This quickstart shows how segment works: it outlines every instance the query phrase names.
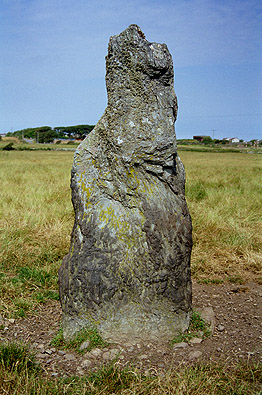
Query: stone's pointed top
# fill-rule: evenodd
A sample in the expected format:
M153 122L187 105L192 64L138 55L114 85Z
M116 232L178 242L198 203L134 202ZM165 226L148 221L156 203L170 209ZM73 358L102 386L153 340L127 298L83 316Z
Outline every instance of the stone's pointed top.
M162 95L156 94L167 87L168 93L167 92L162 96L170 99L168 103L164 104L162 100L161 107L174 108L174 114L176 119L177 105L173 87L174 79L173 61L166 45L148 41L139 26L133 24L119 34L111 36L108 47L108 54L106 58L106 80L108 95L108 102L109 106L117 104L118 109L124 101L126 105L129 101L129 107L137 107L139 104L134 102L134 96L140 102L149 103L157 97Z
M139 26L135 24L130 24L125 30L118 34L113 36L113 37L122 36L120 35L125 35L129 37L133 36L131 35L136 35L140 37L141 38L146 39L145 35L142 30Z
M135 24L131 24L130 26L120 33L116 35L114 35L110 37L109 46L109 48L113 41L114 42L121 46L124 42L126 46L132 44L130 45L137 44L139 48L140 47L151 44L151 43L147 41L145 35L139 26Z
M131 31L138 34L141 38L146 39L146 36L145 35L139 26L135 24L130 24L128 28L123 31L123 33L126 32Z

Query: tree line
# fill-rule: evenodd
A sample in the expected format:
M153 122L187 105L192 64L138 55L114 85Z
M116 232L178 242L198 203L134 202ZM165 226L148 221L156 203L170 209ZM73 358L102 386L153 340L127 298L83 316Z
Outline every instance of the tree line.
M44 126L33 128L28 128L7 133L7 136L12 136L17 137L20 139L26 138L33 139L39 143L50 143L57 139L83 139L91 132L95 125L77 125L73 126L59 126L52 128L48 126Z

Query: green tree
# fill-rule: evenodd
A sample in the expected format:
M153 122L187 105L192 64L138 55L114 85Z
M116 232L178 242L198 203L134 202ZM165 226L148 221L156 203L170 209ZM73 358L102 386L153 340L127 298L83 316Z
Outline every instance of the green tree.
M53 142L57 135L56 131L53 130L49 127L42 127L36 129L36 135L38 135L38 142L41 143L49 143Z
M44 126L33 128L29 128L18 130L12 133L12 132L7 133L7 136L15 136L22 140L22 137L27 138L35 139L37 141L41 143L48 143L52 142L56 137L61 139L66 138L83 139L91 132L95 125L76 125L74 126L61 126L52 128L48 126Z
M204 143L202 144L211 144L213 141L211 137L210 136L206 136L204 137L202 142Z
M77 125L75 126L65 126L67 127L62 126L54 127L54 129L58 134L60 139L61 138L71 138L82 139L86 137L92 130L94 127L94 125Z

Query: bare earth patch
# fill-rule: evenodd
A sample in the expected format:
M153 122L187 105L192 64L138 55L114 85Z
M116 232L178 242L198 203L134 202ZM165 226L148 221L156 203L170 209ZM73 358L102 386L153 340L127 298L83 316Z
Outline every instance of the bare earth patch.
M182 344L178 347L165 343L157 342L140 342L119 340L119 344L111 344L103 349L98 348L84 354L80 354L70 350L59 350L49 345L59 329L61 322L61 310L59 302L52 302L42 305L35 314L24 319L4 320L0 334L0 341L13 340L26 342L34 350L41 365L47 374L53 376L82 375L91 370L96 370L113 359L117 360L118 367L130 365L140 369L143 374L159 374L181 364L192 364L197 361L214 361L221 360L228 364L233 364L241 360L258 361L262 359L262 336L261 327L262 305L262 286L254 283L250 283L243 285L228 284L216 285L204 285L193 282L193 305L195 309L199 309L209 307L213 309L215 318L213 335L199 343L200 339L190 344Z

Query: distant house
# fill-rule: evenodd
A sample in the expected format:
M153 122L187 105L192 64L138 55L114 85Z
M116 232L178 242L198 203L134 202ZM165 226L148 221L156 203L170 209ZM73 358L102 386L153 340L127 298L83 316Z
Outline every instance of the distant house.
M234 138L223 138L224 141L227 141L231 143L238 143L241 141L236 137L232 137Z
M193 139L198 141L201 142L203 141L205 137L209 137L210 136L200 135L198 136L193 136Z

